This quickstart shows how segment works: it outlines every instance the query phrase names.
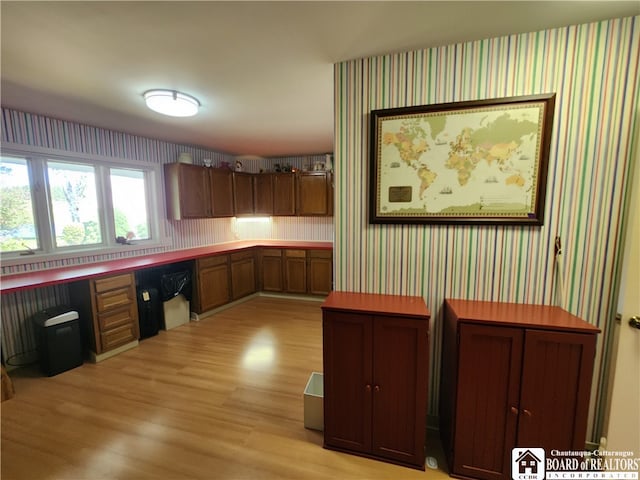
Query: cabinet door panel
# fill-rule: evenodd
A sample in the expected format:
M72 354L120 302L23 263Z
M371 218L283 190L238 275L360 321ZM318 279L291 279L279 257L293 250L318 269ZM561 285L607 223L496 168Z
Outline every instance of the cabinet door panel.
M290 173L277 173L273 175L273 215L283 215L281 216L295 215L296 211L295 194L295 175Z
M210 187L208 175L206 169L202 167L193 165L180 165L180 205L183 218L198 218L210 216L211 211L210 206Z
M319 252L309 251L309 293L315 295L328 295L332 288L332 256L331 252Z
M297 178L297 214L302 216L309 215L329 215L329 195L327 174L323 172L301 172Z
M254 201L253 174L238 172L233 172L234 196L234 211L236 215L249 214L254 214Z
M212 216L217 217L234 216L233 193L233 174L230 170L224 169L218 169L210 168L209 170L211 181L211 194Z
M562 450L583 450L585 443L591 380L595 351L595 335L527 330L525 336L525 344L518 430L518 445L542 447L549 451L553 449Z
M516 438L517 418L524 332L520 329L461 324L459 328L459 342L457 406L455 421L455 432L453 469L455 474L481 479L491 480L510 477L511 449L515 446Z
M371 345L372 337L371 316L365 315L332 312L325 317L323 324L324 399L324 435L325 443L332 446L362 452L369 452L371 448L371 386L372 356Z
M255 292L255 267L253 258L248 258L231 263L232 294L234 300L246 296Z
M229 288L229 270L227 264L219 265L218 266L201 270L198 274L198 294L200 311L196 313L201 313L226 303L230 301Z
M273 209L274 199L273 175L266 173L264 174L259 174L254 177L254 212L257 214L266 214L270 215L274 213Z
M307 281L306 258L306 252L303 250L285 250L285 290L289 293L298 293L303 294L307 293Z
M281 292L283 291L282 256L270 256L263 256L262 261L262 290L266 291Z
M373 392L372 453L407 463L424 466L425 452L424 426L426 421L428 363L428 323L419 321L389 317L375 316L374 320L373 349Z

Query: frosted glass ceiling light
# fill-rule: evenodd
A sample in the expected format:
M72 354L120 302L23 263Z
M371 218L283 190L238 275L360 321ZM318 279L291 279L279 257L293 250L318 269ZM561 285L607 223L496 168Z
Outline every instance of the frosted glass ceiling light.
M200 102L195 98L186 94L172 90L166 90L159 89L155 90L147 90L143 95L148 108L162 114L177 117L186 117L196 115L200 106Z

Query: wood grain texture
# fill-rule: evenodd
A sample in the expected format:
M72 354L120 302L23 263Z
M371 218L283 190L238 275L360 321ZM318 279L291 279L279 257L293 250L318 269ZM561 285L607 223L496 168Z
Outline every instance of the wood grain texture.
M198 322L193 322L142 341L139 347L97 364L87 364L48 379L28 369L10 372L17 392L15 397L2 403L1 422L1 476L3 480L60 479L221 479L320 478L361 479L365 478L430 479L449 478L444 471L427 469L427 473L321 448L323 434L303 427L303 391L311 372L322 370L322 333L320 304L316 302L264 297L255 298ZM431 450L427 454L436 456L440 465L445 465L440 452ZM426 442L434 449L434 440Z

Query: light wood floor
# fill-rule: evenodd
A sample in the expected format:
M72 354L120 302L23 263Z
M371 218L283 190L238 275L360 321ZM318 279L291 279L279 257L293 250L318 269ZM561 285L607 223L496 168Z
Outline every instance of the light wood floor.
M1 404L1 476L3 480L59 479L64 480L103 479L269 479L273 478L390 479L448 479L437 441L428 441L428 454L437 458L440 469L423 472L323 449L321 433L303 427L303 392L310 373L322 370L321 315L320 302L263 297L255 298L199 322L193 322L142 341L139 347L97 364L90 363L50 378L42 377L35 369L21 369L10 372L17 396Z

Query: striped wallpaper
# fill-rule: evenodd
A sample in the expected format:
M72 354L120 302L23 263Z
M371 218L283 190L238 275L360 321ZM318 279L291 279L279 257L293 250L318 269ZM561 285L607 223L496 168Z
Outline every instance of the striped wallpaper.
M174 144L155 139L145 138L5 108L2 108L2 145L25 145L46 148L58 153L73 152L128 160L133 164L138 161L162 164L175 162L180 152L191 152L195 164L203 164L203 158L211 158L215 167L222 162L235 163L234 156L194 146ZM291 217L273 217L268 224L237 224L234 218L206 219L195 219L163 222L165 233L169 240L169 245L163 247L96 255L90 254L47 261L39 261L34 257L25 258L24 264L0 266L2 275L111 260L173 250L190 248L243 239L308 240L329 241L333 239L333 221L329 218ZM68 288L64 285L1 295L1 337L3 358L11 363L21 364L25 358L32 358L35 346L32 328L28 320L31 315L41 309L68 302ZM244 170L257 173L261 168L268 172L277 164L303 169L315 163L325 161L325 153L317 155L271 158L243 161Z
M529 303L557 304L603 329L599 342L597 365L601 370L608 326L614 316L623 202L633 158L635 118L639 106L638 75L640 51L640 17L633 17L344 62L335 66L335 157L336 179L335 251L336 290L423 296L432 313L430 415L437 415L441 346L442 304L446 297ZM546 93L557 93L548 178L544 227L504 226L368 225L368 213L369 111L376 109ZM592 399L592 438L598 438L600 418L594 413L602 402L597 371ZM554 238L560 235L564 252L560 262L554 262ZM565 291L563 298L557 296L555 277L558 272Z

